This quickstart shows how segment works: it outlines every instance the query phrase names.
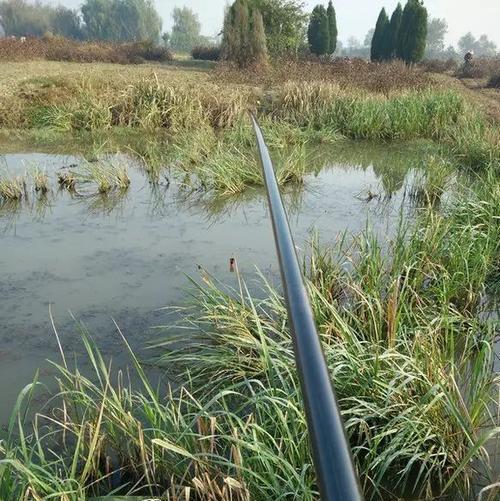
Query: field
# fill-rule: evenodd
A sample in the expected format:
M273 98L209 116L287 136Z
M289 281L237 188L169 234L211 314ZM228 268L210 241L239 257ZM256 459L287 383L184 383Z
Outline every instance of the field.
M59 144L80 143L90 159L64 172L58 180L60 190L92 191L93 199L128 190L134 180L124 166L108 162L103 154L127 151L140 160L152 187L180 177L183 186L217 202L228 212L237 195L262 185L248 113L257 115L274 156L280 186L302 186L311 174L312 154L327 146L337 150L352 143L382 145L382 153L357 162L375 168L386 161L385 148L393 144L417 148L416 178L404 190L412 206L411 218L402 213L386 240L368 227L360 233L340 235L324 244L325 235L311 235L309 245L301 250L306 283L366 499L474 499L482 489L483 500L494 499L498 435L498 378L493 369L497 357L500 230L500 91L485 88L486 80L461 81L448 74L434 74L394 63L381 65L359 62L282 64L266 74L246 74L229 67L206 68L192 62L132 65L32 61L0 63L0 137L15 138L49 150ZM143 364L122 335L121 350L130 352L136 385L114 370L87 333L82 336L92 375L84 375L60 346L60 358L54 364L58 389L49 403L37 401L39 377L21 393L0 443L0 499L75 499L112 494L178 500L216 500L319 499L307 438L307 431L281 290L262 273L256 291L237 270L237 287L231 288L201 268L200 281L192 281L192 303L179 308L180 338L166 335L153 341L154 360ZM40 168L21 177L6 173L0 177L0 203L7 205L56 189ZM151 364L174 384L157 388L147 374ZM381 196L370 191L366 200Z

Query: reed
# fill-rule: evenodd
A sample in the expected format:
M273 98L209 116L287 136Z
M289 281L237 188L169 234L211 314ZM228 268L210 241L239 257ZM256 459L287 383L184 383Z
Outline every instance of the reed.
M33 184L35 191L40 193L43 195L47 193L50 189L49 178L47 172L38 167L35 167L32 172L31 175L33 182Z
M13 175L7 172L3 172L5 173L0 173L0 198L3 198L5 200L21 200L22 198L27 196L27 190L26 179L24 175Z
M89 185L96 186L98 193L106 193L116 189L126 190L130 185L130 180L126 166L116 162L99 160L95 162L84 162L70 173L74 176L76 184L80 183L83 186Z

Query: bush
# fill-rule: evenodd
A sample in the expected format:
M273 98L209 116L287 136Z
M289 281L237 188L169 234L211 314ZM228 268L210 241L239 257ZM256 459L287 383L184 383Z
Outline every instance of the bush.
M13 39L9 38L0 40L0 61L24 61L37 59L58 61L79 62L84 63L97 62L127 64L134 64L146 61L171 61L173 57L167 49L156 46L149 42L138 42L122 44L103 42L80 42L59 37L45 37L43 38Z
M216 61L220 60L221 50L220 46L214 45L199 45L194 47L191 54L193 58L197 60Z
M281 86L288 81L309 82L320 82L337 83L344 89L360 88L383 94L405 90L422 90L430 87L432 83L428 76L418 68L408 66L399 61L383 63L374 63L361 59L350 59L338 58L331 60L325 60L312 56L308 56L303 60L292 59L276 61L271 70L265 73L241 71L236 67L226 64L219 64L214 79L218 82L223 81L231 83L245 84L259 86Z
M491 76L488 83L488 87L493 88L500 89L500 71Z
M424 60L421 64L422 69L427 72L436 73L441 73L456 72L458 68L458 64L456 60L452 58L446 60L432 59Z
M469 64L464 64L456 71L455 75L459 78L468 78L481 79L488 78L495 73L500 72L500 59L494 59L483 58L479 59L475 59Z

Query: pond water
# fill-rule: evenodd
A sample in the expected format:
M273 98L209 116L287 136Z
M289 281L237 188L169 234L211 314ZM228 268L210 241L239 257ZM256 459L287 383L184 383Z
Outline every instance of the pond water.
M13 153L4 144L1 162L12 173L29 171L34 165L47 169L52 189L45 198L30 192L29 202L18 206L0 205L0 391L1 397L0 422L5 422L21 388L31 381L37 368L41 368L42 380L54 370L45 361L60 358L49 314L49 304L68 360L84 352L75 318L83 323L107 358L112 357L118 366L127 363L126 351L113 323L114 318L139 356L146 356L142 349L159 334L151 327L170 322L163 306L181 305L186 301L190 287L187 276L199 277L199 265L223 281L231 283L236 279L229 267L229 258L234 257L242 274L251 280L257 267L272 279L277 280L277 263L266 199L261 189L250 189L241 196L222 199L189 192L172 171L158 184L151 184L136 160L119 154L116 160L127 164L132 185L124 194L78 196L57 188L57 169L81 162L81 157L67 154L49 154L20 149ZM344 144L328 152L325 168L308 176L303 187L286 187L284 197L297 247L305 246L313 229L317 230L323 242L331 242L344 232L359 233L369 224L380 235L391 235L400 216L409 180L414 176L414 166L425 161L426 149L420 146L403 150L397 147Z

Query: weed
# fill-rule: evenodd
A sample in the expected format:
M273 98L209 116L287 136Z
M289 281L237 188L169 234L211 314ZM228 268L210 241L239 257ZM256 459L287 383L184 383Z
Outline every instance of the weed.
M0 198L3 198L5 200L21 200L22 198L27 196L27 189L26 180L25 176L19 175L15 176L6 172L0 175Z
M49 183L49 179L46 171L43 170L36 166L33 170L31 174L33 181L34 188L36 192L40 192L43 195L48 192L50 188Z

